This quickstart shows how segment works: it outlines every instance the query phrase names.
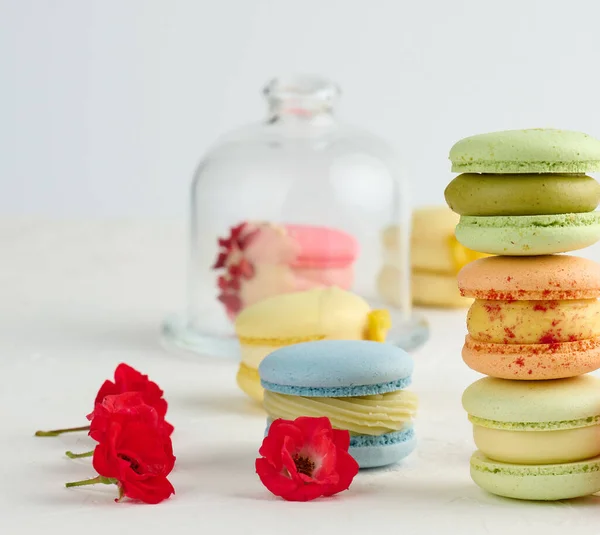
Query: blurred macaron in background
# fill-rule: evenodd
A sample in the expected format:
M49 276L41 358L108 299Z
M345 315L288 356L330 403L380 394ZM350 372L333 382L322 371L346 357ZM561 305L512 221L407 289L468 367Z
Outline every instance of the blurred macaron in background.
M461 296L456 283L456 277L461 268L472 261L489 255L473 251L465 247L456 240L454 230L459 221L459 216L444 206L416 207L412 215L412 224L410 246L410 261L412 301L413 305L438 308L461 308L470 306L472 300ZM383 254L382 266L378 278L378 291L384 302L395 305L401 302L402 297L399 285L402 262L400 250L399 230L397 226L389 226L382 232Z

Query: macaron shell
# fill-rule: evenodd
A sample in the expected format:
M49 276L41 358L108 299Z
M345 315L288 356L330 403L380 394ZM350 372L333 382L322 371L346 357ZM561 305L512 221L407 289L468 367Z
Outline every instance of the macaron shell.
M368 437L360 435L351 436L349 452L359 465L360 468L371 468L385 466L397 463L412 453L416 447L417 441L413 428L411 427L397 433Z
M500 131L472 136L459 141L451 148L449 157L452 163L452 172L492 173L586 173L600 170L600 141L584 133L564 130L539 128L533 129Z
M523 425L536 422L556 422L592 418L600 415L600 379L591 375L581 375L576 377L544 381L518 381L487 377L480 379L469 386L464 392L462 398L463 407L469 415L488 420L513 424L518 423Z
M324 268L335 267L344 267L354 262L359 252L358 242L353 236L343 231L332 228L288 224L283 225L289 236L299 245L299 251L296 258L291 262L293 266Z
M475 452L471 458L471 476L474 482L483 489L493 494L510 498L525 500L562 500L590 495L600 491L600 456L579 462L544 465L521 465L497 462L487 458L480 452Z
M445 199L451 209L458 214L473 216L507 216L579 213L594 211L600 202L600 184L594 179L588 176L541 174L496 175L490 174L460 174L445 189Z
M477 260L465 266L458 274L457 281L461 294L466 297L490 300L550 300L587 299L600 297L600 264L587 259L568 255L554 255L534 257L514 257L496 256Z
M263 389L260 383L260 379L257 370L250 368L241 363L236 376L236 381L239 388L251 398L258 403L262 403L263 399Z
M600 338L579 341L550 344L497 344L474 341L471 336L467 336L462 351L463 361L472 369L488 376L504 379L535 381L566 378L591 372L600 368Z
M259 373L263 387L284 394L335 397L344 396L371 395L401 389L409 382L413 369L413 359L403 350L390 344L368 341L325 340L292 345L281 348L268 355L259 365Z
M316 335L349 339L361 339L367 325L368 315L371 309L368 303L359 296L335 287L329 287L291 293L270 297L244 309L237 317L235 323L236 332L240 338L289 339Z
M583 214L570 214L527 216L492 216L486 217L462 216L456 230L456 237L464 246L473 250L490 254L514 256L533 256L567 252L586 248L600 240L600 212L591 212Z

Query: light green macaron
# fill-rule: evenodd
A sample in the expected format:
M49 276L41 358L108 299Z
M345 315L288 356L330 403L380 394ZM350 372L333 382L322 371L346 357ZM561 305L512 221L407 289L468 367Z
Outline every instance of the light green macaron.
M470 463L470 471L473 481L484 490L500 496L524 500L544 501L561 500L592 495L600 490L600 457L593 458L578 462L558 464L538 465L522 465L505 463L493 461L478 451L473 454Z
M554 129L527 129L503 131L477 135L462 139L452 147L449 157L452 163L452 172L505 174L506 173L554 173L583 174L600 170L600 141L584 133Z
M592 245L600 239L600 212L527 216L493 216L489 217L469 216L462 216L455 230L457 240L467 248L484 253L511 256L533 256L575 251Z
M485 377L470 385L463 394L462 403L473 425L473 436L477 449L471 460L471 475L474 482L487 491L502 496L527 500L558 500L593 494L600 491L600 379L590 374L570 378L540 381L518 381Z

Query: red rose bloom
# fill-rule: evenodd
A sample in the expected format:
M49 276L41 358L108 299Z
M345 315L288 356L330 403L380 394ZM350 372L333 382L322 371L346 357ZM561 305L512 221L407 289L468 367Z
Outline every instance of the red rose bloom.
M139 392L143 399L144 403L154 408L160 417L164 420L168 406L166 401L163 397L164 392L160 388L155 382L149 380L148 376L143 374L126 364L122 363L117 366L114 375L114 382L107 380L101 386L97 394L94 404L101 404L106 396L121 394L125 392ZM173 431L173 426L165 421L165 425L170 435Z
M97 404L93 412L86 417L91 421L89 436L98 442L104 442L110 423L116 421L134 417L140 414L145 414L150 406L146 404L141 393L137 392L126 392L122 394L106 396L101 403ZM173 428L167 423L156 412L158 419L157 427L168 437L170 435Z
M166 499L175 492L167 477L172 470L175 462L171 440L164 428L164 421L154 408L144 403L139 393L128 392L120 395L105 397L101 405L98 405L93 414L90 433L99 443L94 450L93 459L93 466L100 476L113 480L119 487L121 496L125 496L148 503L155 504Z
M259 453L262 457L255 460L256 471L265 487L277 496L290 501L308 501L321 496L330 496L348 489L359 468L357 463L348 452L350 441L349 432L333 429L328 418L300 417L293 421L278 419L271 424L268 434L264 439Z

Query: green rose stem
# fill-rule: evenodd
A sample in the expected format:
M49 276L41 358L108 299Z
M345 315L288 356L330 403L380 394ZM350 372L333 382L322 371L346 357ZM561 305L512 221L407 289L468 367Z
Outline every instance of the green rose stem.
M74 453L70 451L66 451L65 454L68 457L72 459L83 458L88 457L92 457L94 453L94 449L90 451L81 453Z
M84 426L78 427L61 429L46 431L36 431L35 436L42 437L53 437L58 436L65 433L78 432L89 431L91 426Z
M109 478L102 476L97 476L97 477L90 479L73 482L69 482L64 485L68 488L96 484L116 484L117 480L113 478Z

